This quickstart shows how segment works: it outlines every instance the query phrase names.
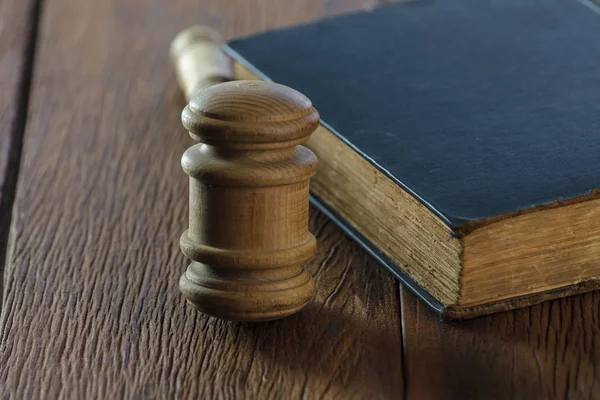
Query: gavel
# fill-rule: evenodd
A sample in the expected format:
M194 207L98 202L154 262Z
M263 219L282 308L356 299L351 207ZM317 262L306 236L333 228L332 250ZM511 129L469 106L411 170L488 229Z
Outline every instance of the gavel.
M234 80L233 61L222 51L222 41L217 33L205 27L194 27L181 32L172 43L170 53L177 77L189 103L182 112L182 122L192 138L200 142L189 148L182 157L182 168L189 177L189 227L180 238L181 251L192 261L179 281L180 291L190 304L202 312L223 319L238 321L264 321L282 318L301 310L314 295L315 287L313 280L303 265L316 251L316 240L308 230L309 204L309 180L317 171L318 161L314 153L302 145L318 127L320 118L309 99L291 88L271 82Z

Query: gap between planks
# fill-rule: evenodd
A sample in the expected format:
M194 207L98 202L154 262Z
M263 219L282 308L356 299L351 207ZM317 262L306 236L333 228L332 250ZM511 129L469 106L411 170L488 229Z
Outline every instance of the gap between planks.
M10 231L21 161L25 129L27 121L29 103L39 28L42 10L42 0L32 0L28 13L25 31L27 35L22 57L22 67L18 76L17 93L15 98L17 109L15 119L11 129L7 163L0 202L0 313L2 309L4 296L4 272L10 253Z

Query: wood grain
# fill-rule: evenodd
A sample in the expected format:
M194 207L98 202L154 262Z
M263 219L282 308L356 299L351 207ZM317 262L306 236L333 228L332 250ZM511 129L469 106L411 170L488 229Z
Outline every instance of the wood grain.
M402 318L407 398L424 399L462 398L467 399L595 399L600 391L600 293L593 293L554 300L523 309L455 323L441 323L436 315L405 289L401 287Z
M16 2L6 1L0 2L0 85L0 141L0 278L4 269L8 236L21 154L31 77L33 65L37 22L39 15L39 2L32 0L24 0ZM3 280L0 279L0 295L3 292ZM0 296L0 310L2 307L2 301Z
M403 379L398 290L392 278L320 214L311 211L310 227L319 242L319 251L308 267L319 288L314 301L302 312L285 320L255 325L227 323L200 314L186 305L176 286L185 262L176 243L187 222L187 182L178 161L190 141L179 121L184 102L167 58L169 42L181 28L194 23L208 23L229 37L316 19L331 10L325 1L227 1L101 1L57 0L47 3L43 15L25 146L11 235L12 251L5 273L4 305L0 318L0 397L18 398L160 398L275 398L283 396L294 398L396 398L403 390ZM336 12L348 10L339 2Z

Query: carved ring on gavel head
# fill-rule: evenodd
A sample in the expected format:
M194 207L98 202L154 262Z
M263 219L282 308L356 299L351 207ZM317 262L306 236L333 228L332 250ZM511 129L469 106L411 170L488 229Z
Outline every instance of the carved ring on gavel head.
M309 179L317 171L318 161L310 150L302 146L319 125L319 115L307 98L295 90L275 83L259 81L225 81L231 70L223 61L222 52L212 36L204 34L197 28L183 32L174 42L171 53L180 82L191 99L182 114L182 122L193 138L201 142L188 149L182 159L182 167L190 178L190 202L189 229L182 235L180 243L183 253L193 261L180 280L180 290L190 303L203 312L221 318L240 321L258 321L278 319L296 312L305 306L314 294L314 282L302 264L313 256L316 246L315 237L308 231ZM206 75L197 71L210 71Z

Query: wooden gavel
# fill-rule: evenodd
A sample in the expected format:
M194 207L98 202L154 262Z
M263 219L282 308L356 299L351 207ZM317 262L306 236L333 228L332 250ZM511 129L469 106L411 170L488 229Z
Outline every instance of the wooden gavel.
M239 321L260 321L278 319L299 311L309 302L314 293L314 282L302 264L313 256L316 248L315 237L308 231L309 193L309 180L317 170L318 160L312 151L302 146L319 125L319 115L305 96L289 87L270 82L233 80L233 62L221 49L222 41L214 31L201 27L193 27L180 33L171 44L171 56L180 84L189 102L182 114L182 121L192 138L200 142L187 150L182 157L182 168L190 176L189 228L180 239L181 250L192 261L179 282L181 292L192 305L201 311L220 318Z

